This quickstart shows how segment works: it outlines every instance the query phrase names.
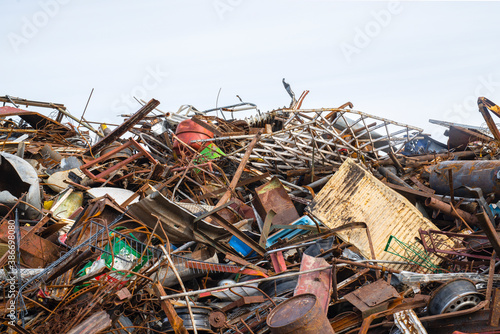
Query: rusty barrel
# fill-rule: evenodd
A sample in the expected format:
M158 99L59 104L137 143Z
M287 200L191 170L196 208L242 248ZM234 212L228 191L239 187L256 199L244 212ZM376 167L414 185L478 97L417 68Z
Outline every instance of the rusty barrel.
M270 328L272 334L335 334L327 318L317 300L316 296L312 294L302 294L293 297L280 304L271 312L267 318L267 324Z
M429 180L431 188L435 190L437 194L448 195L450 192L449 170L452 171L453 186L455 195L469 197L471 192L461 186L466 186L474 188L478 187L482 189L484 195L491 193L500 194L500 161L496 160L471 160L467 161L447 161L441 162L432 167Z

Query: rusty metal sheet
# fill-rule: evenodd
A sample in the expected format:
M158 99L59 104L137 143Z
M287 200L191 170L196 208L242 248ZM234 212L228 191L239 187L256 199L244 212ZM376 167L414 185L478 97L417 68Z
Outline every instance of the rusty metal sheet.
M131 204L128 212L134 217L148 226L154 228L157 222L157 216L163 225L163 228L167 234L170 242L175 243L182 243L195 240L203 242L205 240L200 240L193 231L194 226L194 222L197 217L187 210L176 204L165 197L159 192L155 192L137 203ZM198 226L204 233L213 238L221 237L226 231L221 227L210 224L202 220ZM165 237L161 229L156 231L161 237Z
M383 251L391 235L395 237L400 241L409 244L414 244L414 238L419 236L419 229L438 229L432 222L427 219L405 198L384 184L352 160L348 158L318 194L308 208L310 212L330 228L336 228L351 222L365 222L369 229L376 257L379 260L400 261L402 257ZM356 246L364 257L370 259L371 255L369 241L364 229L352 229L338 232L340 238ZM390 268L405 270L410 268L406 265L398 265L388 264ZM439 258L431 254L428 259L434 264L439 264ZM424 252L426 251L419 245L414 245ZM453 246L450 240L442 242L450 242L449 247Z
M319 305L320 305L325 313L326 315L330 299L332 284L332 272L330 268L323 271L309 273L299 276L298 282L294 292L294 296L309 293L313 294L317 297ZM301 261L300 272L318 268L329 267L329 263L323 258L317 258L304 254Z
M30 233L25 227L21 227L20 231L21 235L21 242L20 246L21 252L21 262L32 268L44 267L59 258L60 248L48 240L44 239L33 233ZM9 223L6 221L0 225L0 241L4 242L8 242L9 231L8 228Z
M71 136L75 135L75 132L71 129L54 120L36 112L21 109L8 106L3 106L5 107L0 107L0 116L6 117L11 116L18 116L26 122L32 127L37 130L44 129L50 129L51 132L57 132L64 137Z
M256 196L254 201L255 207L260 216L264 219L269 211L273 210L276 214L272 220L272 224L277 225L287 225L300 218L295 207L288 194L277 177L273 177L272 180L261 186L255 189Z
M358 309L360 310L364 319L373 314L387 310L390 302L396 298L399 298L397 291L388 283L385 280L381 279L357 289L350 293L344 296L344 298Z
M461 150L465 150L469 143L476 141L480 141L488 143L494 139L477 131L470 130L463 127L457 126L450 126L448 134L449 139L448 140L448 147L451 149Z
M362 301L368 306L372 307L382 303L390 299L399 297L399 295L394 287L393 287L383 279L377 281L368 285L366 285L352 292L356 297Z

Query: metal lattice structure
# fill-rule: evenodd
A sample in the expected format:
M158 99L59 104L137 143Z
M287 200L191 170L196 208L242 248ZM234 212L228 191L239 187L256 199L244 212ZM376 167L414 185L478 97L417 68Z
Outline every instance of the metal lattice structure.
M403 148L406 143L416 138L423 130L419 128L349 109L330 108L332 109L301 109L293 111L287 110L278 111L276 115L288 115L285 121L283 130L263 135L253 150L250 161L253 166L273 170L277 169L284 170L317 167L325 167L339 165L349 157L362 162L377 161L385 157L390 153L396 153ZM232 154L240 157L245 152L241 150Z

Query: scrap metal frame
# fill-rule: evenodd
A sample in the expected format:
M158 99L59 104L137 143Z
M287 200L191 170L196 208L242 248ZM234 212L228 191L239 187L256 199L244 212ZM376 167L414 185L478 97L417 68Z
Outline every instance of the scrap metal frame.
M284 129L270 134L263 134L260 141L253 150L251 158L252 165L273 170L277 169L289 170L315 166L327 166L338 165L350 156L360 161L379 161L390 153L398 153L406 143L418 137L423 130L419 128L349 109L325 108L319 109L278 110L277 114L289 115L284 124ZM243 149L232 154L240 157Z
M143 156L147 157L152 163L154 165L158 163L141 145L131 138L128 142L110 151L96 159L89 162L81 166L80 167L81 171L92 180L102 182L106 182L105 177L124 166L133 161ZM97 175L92 174L89 170L89 168L107 159L117 153L131 146L135 147L139 152L120 162L114 165L110 168L102 172Z
M432 253L440 253L448 255L453 255L463 257L467 257L490 261L491 255L486 255L474 254L473 252L485 251L484 248L491 247L491 243L488 241L488 237L484 235L474 235L435 230L419 230L420 238L421 236L422 245L427 252ZM443 235L451 239L457 240L464 246L459 250L455 248L441 248L447 245L435 236L439 235ZM478 248L476 250L473 244L473 240L479 240L487 240L486 243L477 244Z

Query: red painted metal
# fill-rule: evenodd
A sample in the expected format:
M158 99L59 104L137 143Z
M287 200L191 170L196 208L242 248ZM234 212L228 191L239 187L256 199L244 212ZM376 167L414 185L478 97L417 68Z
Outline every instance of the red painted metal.
M0 116L6 117L11 116L18 116L29 124L29 125L38 130L45 129L58 133L64 136L64 137L74 135L75 133L72 129L54 120L39 113L35 112L12 107L8 106L0 107Z
M270 256L272 263L274 269L276 273L280 273L286 271L287 269L287 267L284 259L283 254L280 250L279 252L275 252L270 254Z
M272 220L272 225L288 225L300 218L294 205L280 181L277 177L273 177L272 180L263 185L256 188L255 190L256 196L254 202L255 207L260 216L264 219L271 210L276 213Z
M196 123L190 119L181 122L177 127L176 131L176 135L180 141L190 146L197 151L201 151L208 143L196 142L192 143L191 141L198 140L213 138L214 134L200 125ZM182 149L182 144L178 140L174 140L173 144L173 148L178 154Z
M327 313L332 287L332 270L329 268L322 271L310 273L299 276L298 282L294 292L294 296L310 293L316 296L320 305L325 313ZM304 254L301 262L300 271L304 271L319 268L329 267L329 263L323 258L317 258Z

